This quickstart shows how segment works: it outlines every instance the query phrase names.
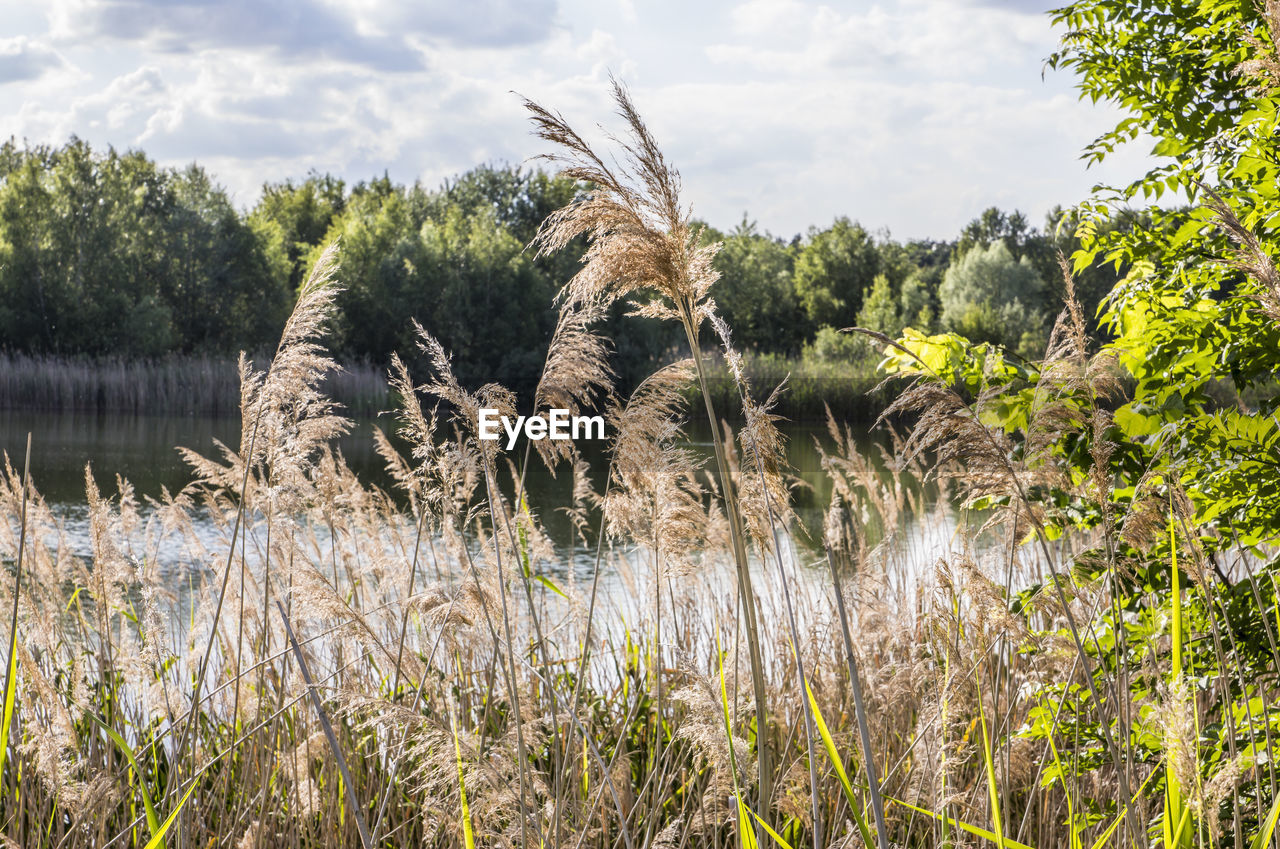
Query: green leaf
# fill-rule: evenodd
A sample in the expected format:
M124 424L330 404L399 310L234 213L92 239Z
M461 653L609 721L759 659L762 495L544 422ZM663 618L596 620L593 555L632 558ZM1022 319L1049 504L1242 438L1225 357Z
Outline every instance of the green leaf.
M138 784L143 803L149 830L153 838L160 833L160 823L151 798L146 788L147 778L139 766L133 751L123 737L93 713L88 713L89 718L108 735L119 751L123 754L138 780Z
M1260 831L1250 845L1250 849L1266 849L1270 842L1276 830L1277 822L1280 818L1280 796L1277 796L1272 805Z
M942 814L935 813L887 795L883 797L888 801L897 804L924 815L949 824L975 836L996 844L1004 849L1033 849L1035 848L1008 837L997 838L996 834L988 830L953 818Z
M199 784L193 779L190 787L180 800L174 809L153 835L146 845L144 849L159 849L164 846L164 837Z
M805 689L814 721L828 756L836 772L839 783L849 805L856 825L865 844L869 847L876 845L863 813L862 806L855 793L849 778L843 766L840 754L828 729L816 700L807 681L805 681Z

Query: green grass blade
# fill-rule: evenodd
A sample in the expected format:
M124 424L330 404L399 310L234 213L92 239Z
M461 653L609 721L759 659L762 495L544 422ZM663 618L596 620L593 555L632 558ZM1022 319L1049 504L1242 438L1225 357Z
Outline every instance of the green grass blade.
M1191 830L1188 826L1190 809L1186 805L1172 763L1166 760L1166 783L1161 820L1163 843L1167 849L1190 849L1193 843ZM1171 628L1172 664L1169 682L1172 690L1183 678L1183 619L1181 581L1179 569L1175 519L1171 506L1169 517L1169 535L1171 564L1171 596L1172 618Z
M461 811L460 815L463 829L465 849L475 849L474 839L469 804L465 788L464 767L456 719L452 702L449 702L449 710L451 729L454 743Z
M164 837L173 824L198 785L197 781L193 780L191 786L178 802L174 809L153 835L146 845L144 849L159 849L164 846Z
M739 777L733 740L730 704L727 693L727 687L723 660L724 656L719 637L719 624L717 619L716 628L716 649L718 666L722 712L730 758L730 764L738 815L740 838L744 849L757 849L758 843L755 832L751 825L752 816L763 824L763 822L743 801L739 784Z
M735 797L738 814L739 827L742 849L759 849L754 830L751 824L751 818L756 816L744 803L739 792L735 789Z
M1126 810L1122 810L1106 829L1091 846L1091 849L1102 849L1121 824L1125 815L1127 809L1126 805Z
M1173 614L1172 629L1172 676L1176 679L1182 675L1183 667L1182 622L1181 586L1178 564L1176 532L1172 511L1170 511L1170 537L1172 593L1171 597Z
M1051 726L1047 738L1054 764L1060 776L1068 813L1068 824L1071 849L1078 849L1082 846L1081 835L1083 830L1077 825L1074 802L1066 777L1066 771L1062 763L1053 735L1053 730Z
M117 748L124 756L137 777L150 834L154 837L160 832L160 823L151 798L146 788L146 781L145 776L138 764L134 752L121 735L110 727L97 716L90 712L89 718L106 733Z
M885 794L884 799L939 821L947 823L954 827L993 843L1005 849L1033 849L1035 848L1008 837L999 837L991 831L950 817L927 810Z
M16 690L17 666L16 639L11 638L3 706L3 717L0 721L0 776L3 776L8 743L8 739L14 711Z
M1153 769L1142 783L1132 799L1123 807L1109 826L1091 845L1090 849L1101 849L1115 832L1126 816L1131 806L1135 804L1142 794L1146 787L1159 772L1158 764L1157 768Z
M784 849L794 849L791 845L754 812L744 805L741 807L754 818L776 843Z
M14 714L16 701L17 667L17 633L19 602L25 543L31 448L31 432L27 434L23 479L23 489L19 535L19 544L16 559L12 610L4 695L3 714L0 718L0 780L3 780L9 734Z
M354 783L350 774L345 757L324 709L306 664L304 656L292 630L290 621L282 604L277 599L276 604L286 630L286 634L301 673L307 686L311 701L338 767L347 800L350 806L364 849L371 849L372 839L358 804Z
M1280 820L1280 794L1274 801L1259 833L1250 844L1250 849L1265 849L1269 844L1276 830L1278 820Z
M530 577L565 600L569 599L568 595L550 579L541 575L533 574Z
M868 847L876 845L850 781L842 763L842 759L825 722L807 680L805 686L812 714L818 731L829 758L835 770L842 790L849 804L855 823L864 842Z
M982 752L985 769L995 837L998 845L1004 846L1003 821L999 798L999 791L994 766L988 729L985 717L985 709L979 684L977 688L977 698L980 723L983 743Z
M71 611L72 607L76 605L78 598L84 587L78 585L70 597L64 611L68 613Z

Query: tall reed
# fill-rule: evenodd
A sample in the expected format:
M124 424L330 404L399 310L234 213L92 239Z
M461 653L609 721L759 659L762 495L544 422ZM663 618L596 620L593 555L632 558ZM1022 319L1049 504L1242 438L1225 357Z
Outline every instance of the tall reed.
M1106 436L1110 365L1081 342L1079 309L1069 304L1025 394L1031 415L1006 427L997 390L966 398L925 362L892 410L912 412L911 431L869 451L834 417L817 446L830 495L817 548L791 508L797 482L775 419L779 389L759 394L713 305L712 247L701 247L679 202L678 182L620 86L614 90L630 139L615 170L553 113L530 104L538 133L563 148L567 173L585 182L580 198L550 219L537 245L548 251L588 236L583 269L567 286L534 407L602 408L609 422L610 468L596 481L573 450L507 451L477 433L481 406L512 413L519 400L501 385L462 386L442 345L421 331L427 374L392 361L399 439L374 434L393 489L361 482L333 446L349 424L328 397L322 331L342 274L333 251L322 256L267 368L239 367L240 441L209 456L185 452L194 480L180 491L142 501L123 478L108 492L86 474L87 553L78 556L58 511L7 458L0 469L0 606L11 611L0 833L13 846L543 847L913 846L1094 847L1142 844L1273 847L1279 810L1273 773L1280 615L1275 577L1242 554L1229 583L1200 548L1185 493L1154 475L1086 527L1057 525L1040 494L1052 484L1073 495L1063 510L1114 502L1106 438L1093 439L1089 475L1067 476L1061 439ZM596 320L613 299L641 296L640 311L682 323L690 353L617 398ZM523 480L532 461L563 473L579 560L551 541ZM714 330L742 419L725 424L711 394L701 329ZM1165 545L1173 563L1143 572L1153 588L1134 600L1122 595L1137 545ZM714 433L714 463L702 463L686 434L692 398ZM1269 615L1247 625L1271 650L1247 657L1236 611L1246 597ZM1176 611L1159 602L1158 581L1174 575ZM1007 373L993 353L974 380ZM1191 657L1226 674L1199 682ZM40 469L39 434L34 435L30 468ZM930 351L939 363L972 351Z

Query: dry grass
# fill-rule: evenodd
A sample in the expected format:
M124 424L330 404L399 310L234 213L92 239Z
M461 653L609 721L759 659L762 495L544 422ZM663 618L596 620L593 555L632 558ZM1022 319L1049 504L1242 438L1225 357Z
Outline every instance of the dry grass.
M195 482L144 506L124 480L107 496L86 476L93 554L76 558L47 502L7 461L0 477L0 558L22 568L0 582L0 608L16 608L16 713L0 785L0 832L15 846L391 846L724 847L784 840L793 846L955 846L981 843L961 822L1043 849L1092 844L1132 796L1127 822L1102 844L1140 843L1161 799L1147 782L1157 768L1111 737L1080 748L1100 764L1056 771L1058 748L1023 733L1056 685L1076 689L1051 709L1089 713L1086 684L1108 683L1091 701L1122 717L1141 714L1171 753L1193 752L1186 699L1172 690L1153 713L1115 680L1081 672L1097 659L1094 613L1113 598L1107 580L1066 577L1014 604L1015 593L1125 530L1127 516L1050 546L1029 489L1056 473L1050 452L1016 453L955 394L922 380L895 404L919 417L915 430L884 457L867 457L835 421L819 450L833 492L818 552L795 545L794 486L768 394L755 391L708 296L715 278L679 203L678 182L620 87L618 107L631 133L621 172L606 165L561 118L530 104L540 134L565 149L567 173L596 187L549 221L540 245L552 250L585 233L592 241L581 273L570 283L535 404L607 409L613 460L601 491L572 450L543 452L538 459L569 472L577 543L596 552L592 580L575 582L522 492L530 451L513 458L475 433L479 406L513 409L516 399L500 385L460 386L439 343L421 334L432 373L413 376L397 359L391 372L407 454L377 437L397 493L364 485L331 446L348 425L322 389L333 367L319 338L335 292L332 253L320 261L266 371L240 364L241 441L210 458L187 452ZM649 377L627 399L615 398L594 321L609 299L642 293L646 311L681 322L693 343L706 322L719 337L744 424L720 428L700 352ZM1109 392L1107 364L1085 355L1078 311L1066 311L1054 336L1027 444L1043 446L1071 428L1104 428L1106 413L1074 418L1062 399ZM921 531L947 526L949 494L1000 501L985 532L1001 545L983 549L959 529L935 561ZM689 386L700 390L717 439L714 469L702 466L684 444ZM1242 758L1224 765L1191 800L1202 815L1257 771ZM155 552L177 539L189 554L181 572L164 571ZM1074 832L1062 822L1088 798L1094 817ZM943 494L927 497L920 482L933 473ZM196 531L197 518L214 524L217 540ZM1106 487L1102 474L1073 486Z

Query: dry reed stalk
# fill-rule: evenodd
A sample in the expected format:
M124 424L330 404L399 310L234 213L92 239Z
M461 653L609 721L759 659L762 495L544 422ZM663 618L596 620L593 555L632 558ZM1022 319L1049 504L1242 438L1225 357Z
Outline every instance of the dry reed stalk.
M563 249L579 236L588 236L588 247L579 270L561 294L567 304L607 304L634 293L655 293L661 300L652 300L636 310L640 314L679 321L685 331L713 438L720 490L730 527L751 662L759 727L764 730L757 751L760 782L760 805L767 823L772 801L771 747L760 637L742 520L697 338L702 321L715 310L707 294L719 275L711 265L719 244L700 246L688 213L680 203L680 176L664 157L622 84L613 80L614 99L631 139L621 143L624 164L611 168L563 118L526 99L525 104L538 136L560 150L542 157L560 166L560 174L590 186L590 190L547 218L536 237L540 255Z
M318 378L333 365L315 341L331 312L336 289L333 281L337 254L336 245L331 245L321 255L299 293L297 304L286 325L271 366L261 379L251 379L242 360L242 412L253 408L253 415L244 418L248 438L242 440L243 457L237 458L242 467L239 502L217 601L210 627L210 636L198 667L192 694L192 713L184 723L177 749L177 763L182 764L196 719L195 713L214 647L231 572L253 465L257 456L259 431L268 412L274 413L272 423L281 424L280 405L296 403L295 390L312 390ZM165 796L170 803L176 803L181 770L176 768L171 774ZM331 436L334 431L327 421L313 436Z

